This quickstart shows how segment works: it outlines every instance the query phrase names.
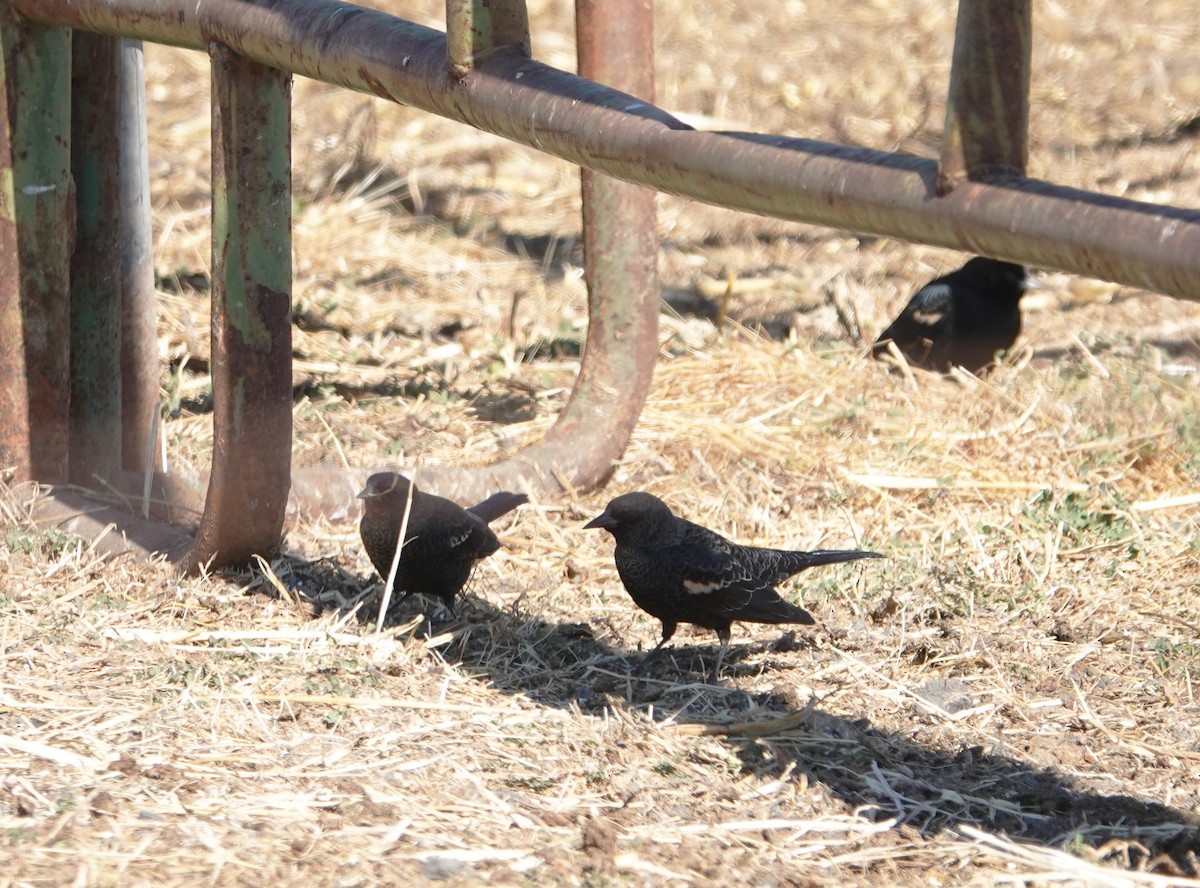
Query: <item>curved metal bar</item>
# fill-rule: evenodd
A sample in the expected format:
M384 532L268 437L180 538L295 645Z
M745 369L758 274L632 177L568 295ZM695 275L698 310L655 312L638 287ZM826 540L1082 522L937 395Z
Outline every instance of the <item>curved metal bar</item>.
M589 294L589 324L582 365L569 403L548 437L540 446L544 460L562 465L572 457L579 462L572 483L588 488L606 479L628 442L648 394L658 350L657 321L659 314L657 200L656 192L582 168L581 177L585 270ZM601 11L596 0L576 0L577 42L580 76L627 92L646 102L654 102L653 5L642 0L606 0ZM532 448L523 457L538 458L538 448Z
M656 195L648 189L582 170L584 248L589 296L589 325L581 366L570 400L545 438L514 458L480 469L420 467L420 486L464 503L475 502L499 488L553 493L564 487L589 488L605 481L628 442L648 392L658 348L657 321L659 308ZM625 89L648 101L653 101L653 8L642 0L608 0L601 11L594 0L576 0L580 71L585 77ZM351 518L353 498L368 473L360 470L312 469L295 472L290 508L299 514Z
M212 352L214 399L214 437L213 464L204 512L194 545L182 563L187 571L245 561L253 554L269 555L278 549L290 482L291 416L291 278L290 75L243 59L217 44L212 48L213 168L213 241Z
M414 106L474 126L618 178L735 209L950 248L1112 280L1188 299L1200 299L1200 213L1116 198L1014 176L967 183L938 198L937 161L812 141L746 133L695 133L664 112L630 95L577 78L508 50L496 51L460 81L447 72L445 35L377 12L330 0L261 0L252 4L227 0L124 0L120 4L66 0L11 0L15 9L34 19L197 48L214 38L257 62Z
M90 551L107 556L125 555L144 561L163 559L173 562L179 561L193 544L191 536L180 529L164 524L135 517L123 504L103 502L72 488L39 489L36 485L21 485L6 492L5 501L38 526L51 526L93 541Z

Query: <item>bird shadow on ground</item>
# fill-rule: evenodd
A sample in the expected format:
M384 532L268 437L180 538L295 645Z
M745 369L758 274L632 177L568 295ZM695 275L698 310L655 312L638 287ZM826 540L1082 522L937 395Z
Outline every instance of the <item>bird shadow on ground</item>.
M1066 848L1115 865L1169 875L1200 876L1200 817L1162 804L1088 789L1068 772L1088 760L1085 735L1059 740L1050 754L1063 770L1031 764L998 747L946 749L914 739L931 717L914 704L912 731L896 732L874 726L868 718L849 718L826 711L816 699L801 700L787 684L754 696L732 687L703 684L704 666L715 654L715 645L673 645L663 650L643 678L631 679L627 670L643 655L615 647L603 639L617 634L600 622L551 623L533 613L539 594L551 594L556 581L547 577L545 589L532 589L501 607L478 594L481 582L476 578L459 600L457 617L429 620L421 631L450 637L438 654L504 693L521 694L545 707L570 708L600 718L612 709L632 709L675 725L694 725L723 742L750 774L763 781L792 779L802 773L852 810L877 822L891 821L901 840L972 826L1050 848ZM371 588L372 583L327 561L289 560L294 568L288 581L320 611L338 604L318 590L338 587L342 603ZM776 642L732 645L723 671L725 678L783 667L777 656L816 645L804 633L788 630ZM397 621L435 612L436 604L414 595L396 605L392 612Z
M750 722L741 737L735 729L724 738L746 766L766 776L781 776L793 769L826 787L833 796L876 821L893 820L902 837L906 834L930 835L967 826L1003 834L1016 841L1069 850L1135 869L1190 876L1200 874L1200 820L1187 812L1120 794L1103 794L1080 788L1075 779L1054 768L1037 766L1006 754L977 747L951 751L921 744L905 734L878 729L867 718L849 719L811 705L789 711L777 719L778 729ZM1055 753L1066 768L1072 752L1082 762L1084 741L1077 739Z

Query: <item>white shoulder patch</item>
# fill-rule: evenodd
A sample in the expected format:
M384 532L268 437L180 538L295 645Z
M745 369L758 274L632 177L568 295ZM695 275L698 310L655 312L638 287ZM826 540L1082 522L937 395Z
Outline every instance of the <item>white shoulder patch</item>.
M684 590L690 594L697 595L709 594L723 588L724 582L702 582L685 579L683 582Z

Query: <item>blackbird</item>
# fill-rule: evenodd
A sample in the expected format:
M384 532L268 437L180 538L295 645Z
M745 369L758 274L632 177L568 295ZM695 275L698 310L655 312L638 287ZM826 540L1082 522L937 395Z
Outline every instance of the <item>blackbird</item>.
M945 373L955 364L978 374L993 364L997 351L1011 348L1021 330L1020 298L1026 291L1044 286L1018 264L976 256L954 272L935 279L921 287L898 316L879 336L871 350L876 359L888 353L888 343L893 341L911 365Z
M794 574L811 566L884 556L869 551L845 550L789 551L738 545L706 528L677 517L663 501L646 492L630 492L612 499L603 513L584 526L608 530L615 539L615 563L624 586L636 604L662 622L662 640L641 662L633 674L638 674L672 636L681 621L716 630L721 646L708 680L715 683L731 637L731 624L734 620L772 624L814 624L814 619L807 611L782 599L773 587Z
M413 592L439 598L453 616L455 597L468 580L474 563L495 553L501 545L488 523L529 501L525 494L506 492L495 493L475 506L465 509L442 497L422 492L405 477L391 472L373 474L358 496L365 504L359 532L365 549L373 565L385 582L389 573L411 487L412 497L405 542L398 563L394 589L404 593L400 600Z

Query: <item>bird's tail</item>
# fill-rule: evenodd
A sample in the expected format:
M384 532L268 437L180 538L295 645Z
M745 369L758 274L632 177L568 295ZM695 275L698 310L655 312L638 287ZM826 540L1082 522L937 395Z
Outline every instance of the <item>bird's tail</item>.
M467 510L478 516L488 523L506 514L521 505L528 502L527 494L502 491L492 495Z
M811 567L829 564L853 561L862 559L887 557L879 553L862 550L815 550L813 551L786 551L781 553L783 557L783 565L789 574Z

